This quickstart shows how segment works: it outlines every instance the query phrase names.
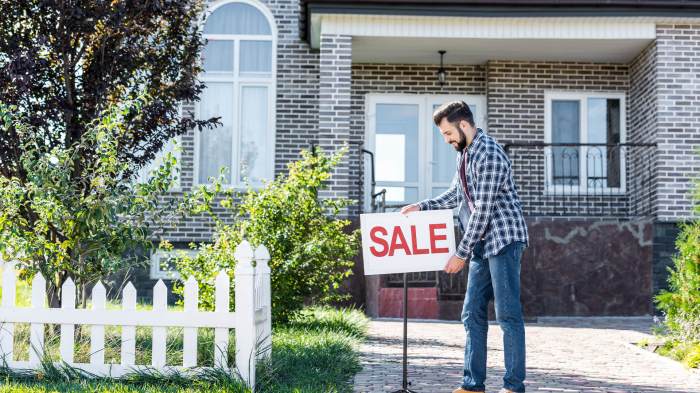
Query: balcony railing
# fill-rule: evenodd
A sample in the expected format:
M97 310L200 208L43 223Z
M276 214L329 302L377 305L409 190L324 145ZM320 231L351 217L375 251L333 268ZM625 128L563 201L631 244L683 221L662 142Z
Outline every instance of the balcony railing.
M653 180L655 157L655 144L624 143L614 144L513 143L503 146L510 157L515 182L523 207L524 214L530 216L630 217L647 216L653 214Z

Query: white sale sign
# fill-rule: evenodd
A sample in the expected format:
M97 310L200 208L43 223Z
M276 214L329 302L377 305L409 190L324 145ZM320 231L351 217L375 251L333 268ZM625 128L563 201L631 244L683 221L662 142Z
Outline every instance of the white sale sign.
M361 214L361 232L365 275L442 270L449 259L455 253L455 239L453 215L453 210L414 211L407 214L398 213L385 213Z

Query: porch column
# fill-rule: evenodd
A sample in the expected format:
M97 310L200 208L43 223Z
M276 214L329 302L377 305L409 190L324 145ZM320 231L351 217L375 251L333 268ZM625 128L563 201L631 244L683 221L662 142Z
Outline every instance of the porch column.
M700 144L700 77L700 24L692 25L657 25L657 74L656 78L657 98L657 164L656 168L657 182L656 208L658 220L666 222L682 221L692 218L692 204L691 200L693 185L691 178L700 173L700 157L694 148Z
M320 40L320 81L319 104L319 146L327 153L333 153L344 146L349 145L350 137L350 106L352 37L348 35L326 34L322 33ZM349 198L351 185L349 159L351 150L336 167L329 181L329 189L321 191L320 197L324 198L336 197ZM347 210L341 214L347 216Z

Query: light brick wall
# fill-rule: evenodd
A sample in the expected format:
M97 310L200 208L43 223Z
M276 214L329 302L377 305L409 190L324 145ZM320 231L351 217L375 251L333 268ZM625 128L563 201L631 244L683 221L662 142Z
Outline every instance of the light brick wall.
M319 146L327 153L334 153L346 145L349 149L350 133L350 95L352 55L352 36L321 34L320 55L319 114L318 134ZM322 198L348 198L350 188L350 160L347 154L334 169L328 182L328 188L323 190L318 194Z
M692 185L691 178L700 175L700 156L697 151L700 141L700 25L658 25L657 31L656 53L657 97L658 106L657 123L658 160L657 167L657 219L668 222L686 220L691 217L692 208L691 195Z
M657 114L658 106L656 80L656 42L651 42L630 64L629 117L628 128L628 141L647 144L655 143L658 130L657 125ZM656 214L656 148L638 148L632 150L628 156L630 173L628 177L628 185L630 202L635 212L647 213L652 216Z

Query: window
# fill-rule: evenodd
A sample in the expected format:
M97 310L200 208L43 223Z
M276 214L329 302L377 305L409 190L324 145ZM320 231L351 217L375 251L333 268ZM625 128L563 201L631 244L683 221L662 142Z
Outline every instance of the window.
M615 145L625 142L625 94L609 93L558 92L545 92L545 142L553 145L545 148L546 190L552 193L625 193L625 148Z
M197 250L187 249L173 249L172 251L158 250L154 251L151 255L150 265L150 278L155 280L160 279L169 280L180 279L180 274L175 270L174 260L182 252L191 257L197 254Z
M386 188L386 202L388 207L398 206L438 195L449 187L456 171L455 163L457 153L452 146L445 143L437 127L432 120L433 111L446 101L461 100L466 102L472 110L477 127L486 130L485 107L485 96L424 95L406 94L367 94L367 105L366 144L369 151L374 151L376 192ZM365 210L369 212L371 188L365 186ZM370 171L366 170L367 177L365 184L370 185ZM365 161L365 168L370 168L371 162Z
M272 17L264 7L253 1L222 2L213 8L204 25L203 36L208 41L203 51L203 73L201 77L206 86L198 106L199 118L219 117L223 125L197 134L195 153L195 178L197 183L208 183L210 177L219 177L221 167L228 167L225 183L235 187L245 186L246 179L254 186L260 186L263 179L271 179L274 174L275 100L276 36Z

